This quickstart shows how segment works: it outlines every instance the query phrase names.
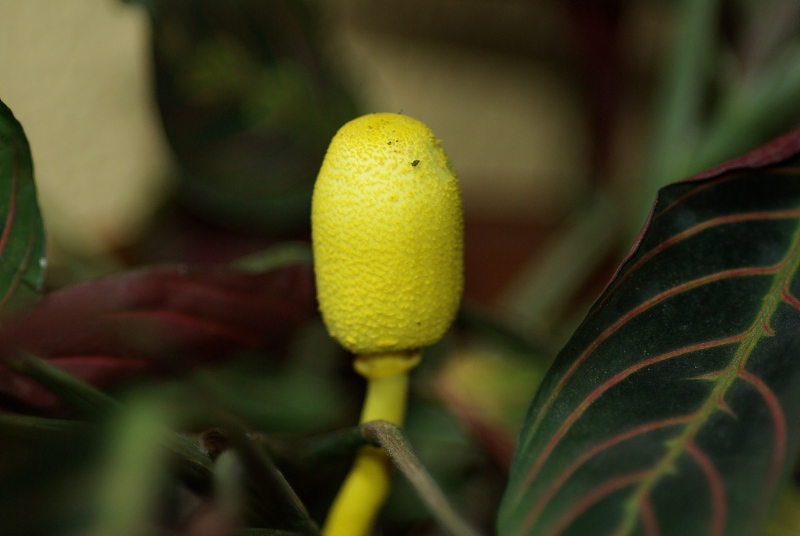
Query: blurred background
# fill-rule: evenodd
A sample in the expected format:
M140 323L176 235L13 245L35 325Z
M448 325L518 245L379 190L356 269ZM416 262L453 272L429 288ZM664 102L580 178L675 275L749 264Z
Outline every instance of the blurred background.
M342 123L365 112L397 111L421 119L437 134L457 171L463 188L466 222L466 292L460 339L446 341L432 354L444 356L416 379L421 402L410 414L409 435L418 438L421 454L460 502L475 507L474 517L487 528L502 487L516 429L542 372L604 285L644 221L659 186L718 165L800 124L800 2L793 0L407 0L399 3L362 0L203 0L26 0L0 0L0 96L24 126L32 149L38 190L49 242L48 288L55 289L127 268L166 262L223 264L286 241L308 242L310 190L328 141ZM322 385L319 406L299 404L297 420L285 409L298 383L287 382L281 420L249 415L257 427L277 426L294 433L328 430L354 422L360 393L351 395L345 366L336 381ZM317 324L304 333L299 354L335 355ZM422 516L419 505L395 508L401 535Z
M642 222L656 185L699 171L696 164L658 164L660 137L674 136L671 161L693 160L682 154L709 140L725 119L733 132L747 130L741 142L693 158L710 167L796 125L796 99L782 99L797 78L796 39L797 1L703 1L704 8L687 8L677 1L539 1L421 0L395 4L355 0L260 3L243 1L145 1L79 0L63 5L42 0L22 3L2 0L0 90L25 127L34 151L39 193L57 264L59 254L93 257L114 254L143 240L160 208L177 198L179 207L216 226L277 236L306 230L308 189L332 132L355 114L390 110L421 118L440 137L462 181L468 222L468 297L487 305L495 303L531 262L538 243L600 191L632 230ZM763 98L761 85L771 87L774 104L756 121L748 103L733 117L725 116L739 97ZM669 91L684 90L683 110L670 110ZM670 113L683 130L679 136L665 132ZM689 49L690 58L679 58L678 44ZM683 80L671 77L686 62Z
M154 223L168 205L214 227L277 238L307 234L308 192L327 142L340 124L360 113L395 110L422 119L437 133L458 171L464 193L468 226L467 299L518 316L543 260L537 251L558 246L557 229L581 226L575 219L596 217L609 232L584 245L590 265L622 226L627 230L615 248L624 248L643 220L657 187L733 157L797 124L797 1L708 0L699 8L668 0L590 2L586 0L540 1L416 0L399 4L354 0L276 2L145 0L138 2L79 0L68 3L0 1L0 92L24 125L34 151L39 194L52 247L51 280L57 281L62 259L112 260L120 252L137 248L143 261L178 255L164 222ZM221 256L241 253L233 244L217 245ZM195 252L199 260L218 261L214 253Z
M125 2L82 0L63 5L42 0L22 3L2 1L0 91L25 127L35 154L37 183L56 262L58 252L85 257L113 254L142 240L158 210L177 193L181 205L200 218L221 226L253 229L273 234L307 227L304 203L291 195L309 185L328 140L339 125L360 112L397 111L422 119L438 134L459 173L470 227L469 296L489 304L529 259L540 231L550 229L585 198L599 179L629 184L641 170L651 118L653 76L662 62L672 24L670 2L544 2L418 1L394 6L378 2L279 2L260 7L257 2ZM602 136L598 143L596 108L607 107ZM594 143L603 144L603 162L596 162Z

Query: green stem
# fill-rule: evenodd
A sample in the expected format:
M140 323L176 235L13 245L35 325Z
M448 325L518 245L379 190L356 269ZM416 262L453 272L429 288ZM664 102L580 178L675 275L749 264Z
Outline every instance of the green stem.
M795 117L800 109L800 47L784 50L784 55L772 61L758 76L747 79L742 84L731 88L729 95L719 109L714 119L709 126L704 141L697 150L691 165L691 173L712 167L722 162L751 150L775 134L781 127L785 126L787 118Z
M656 191L665 184L683 177L699 134L697 123L714 60L716 44L716 26L721 0L682 0L679 4L675 24L678 32L675 38L670 60L665 70L664 79L658 104L653 144L648 168L644 177L644 190L640 209L631 224L637 232L650 206Z
M57 434L84 433L90 430L90 425L84 422L22 415L8 414L0 414L0 426L6 433L23 434L40 434L44 435Z
M364 446L359 449L355 462L332 504L323 527L323 535L328 536L365 536L369 533L376 517L390 491L392 476L391 464L385 452L373 446ZM418 351L374 356L357 356L354 368L368 380L367 390L360 420L361 424L377 420L386 420L401 426L405 416L409 377L408 369L418 363L420 356Z
M10 359L9 364L16 372L26 375L65 400L90 417L103 417L121 409L121 404L111 397L52 365L40 358L29 354L21 354ZM189 487L199 492L204 492L209 489L211 481L212 463L206 454L193 442L177 433L165 429L164 434L166 447L177 461L178 474ZM81 428L86 429L89 425L74 421L63 421L30 417L19 417L15 419L4 415L0 423L30 430L73 431Z
M509 317L514 319L515 326L520 332L537 334L540 341L546 341L549 348L545 355L552 355L553 347L560 346L562 341L554 341L553 336L558 325L557 319L563 315L565 306L616 245L619 235L619 222L614 208L604 193L599 191L587 200L586 205L578 208L543 248L541 252L506 291L502 301L502 309L509 312ZM542 365L546 367L547 363L542 360Z
M119 408L118 402L109 396L81 381L44 360L31 354L18 354L8 359L7 363L14 371L29 377L53 393L62 398L87 415L93 417L101 417Z
M312 256L311 247L306 243L289 241L280 243L265 250L236 260L232 263L232 267L242 270L252 272L264 272L300 262L312 262Z

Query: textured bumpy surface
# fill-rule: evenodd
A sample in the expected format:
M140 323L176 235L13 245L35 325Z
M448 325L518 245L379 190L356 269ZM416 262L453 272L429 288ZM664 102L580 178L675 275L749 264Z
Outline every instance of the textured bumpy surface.
M404 115L384 113L364 116L345 124L332 140L315 185L312 206L312 231L318 299L325 324L333 337L356 354L379 353L416 348L431 344L441 338L452 322L461 298L463 283L463 221L460 189L453 170L437 139L423 123Z

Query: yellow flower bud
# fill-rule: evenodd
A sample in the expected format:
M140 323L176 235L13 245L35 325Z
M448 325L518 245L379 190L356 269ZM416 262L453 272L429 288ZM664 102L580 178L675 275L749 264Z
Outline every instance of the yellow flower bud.
M401 114L379 113L360 117L344 125L332 140L316 181L312 203L312 237L318 298L323 319L331 335L345 347L356 354L384 353L415 349L432 344L442 337L454 319L463 291L463 220L460 188L450 162L432 132L421 122Z
M401 426L404 418L408 385L408 371L420 361L420 348L434 343L442 337L454 319L463 291L463 220L460 188L453 170L436 137L422 122L399 114L385 113L362 116L344 125L333 138L318 175L312 201L312 238L318 299L322 317L331 336L357 355L353 368L369 381L360 423L384 419ZM371 446L361 448L352 469L330 509L323 531L324 536L365 536L389 491L391 472L387 455Z

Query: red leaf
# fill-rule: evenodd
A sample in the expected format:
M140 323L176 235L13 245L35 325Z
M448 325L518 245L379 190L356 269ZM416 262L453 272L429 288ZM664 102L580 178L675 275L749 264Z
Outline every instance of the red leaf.
M168 266L125 273L68 288L48 295L31 313L4 326L4 345L36 354L77 377L100 388L111 388L146 375L163 375L193 365L222 360L239 350L248 349L278 350L288 339L293 328L309 320L317 312L310 264L297 264L259 274L223 268ZM41 410L50 408L58 401L33 382L2 368L0 372L0 393L15 402Z
M800 129L796 129L753 150L740 157L731 160L711 169L684 180L687 181L698 180L717 176L729 171L751 169L775 164L795 155L800 151Z

